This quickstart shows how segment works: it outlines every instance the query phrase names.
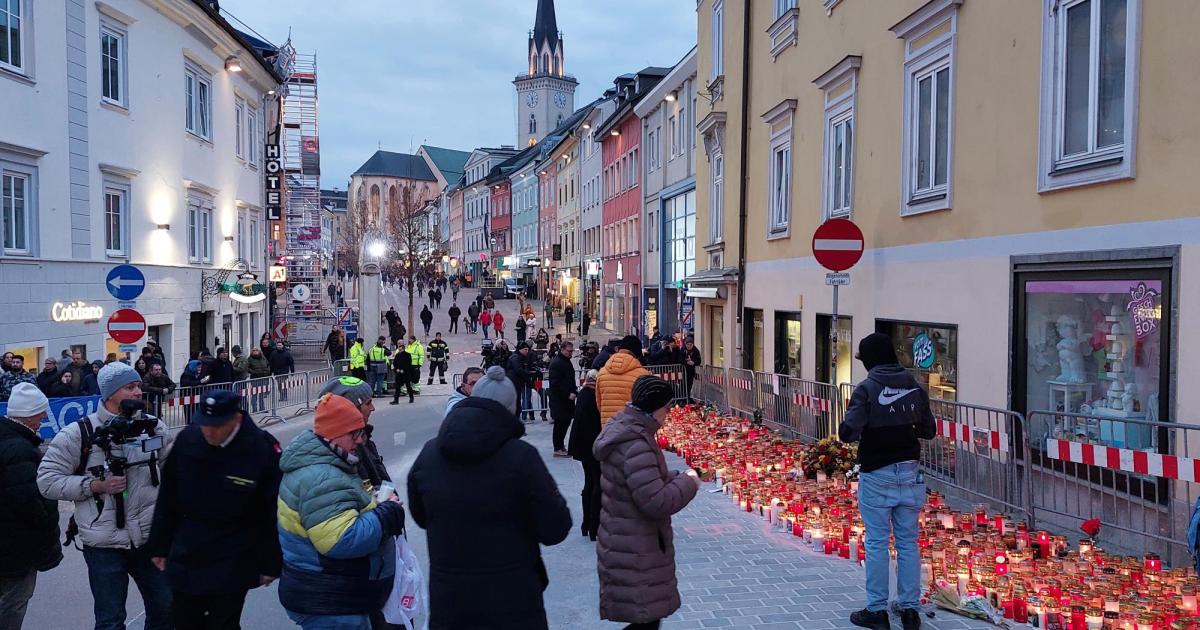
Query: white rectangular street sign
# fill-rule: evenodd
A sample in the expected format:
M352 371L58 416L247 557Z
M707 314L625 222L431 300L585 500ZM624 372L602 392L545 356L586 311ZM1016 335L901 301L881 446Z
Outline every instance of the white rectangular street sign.
M850 275L846 272L839 272L837 273L827 273L825 277L825 283L829 286L848 286L850 283Z

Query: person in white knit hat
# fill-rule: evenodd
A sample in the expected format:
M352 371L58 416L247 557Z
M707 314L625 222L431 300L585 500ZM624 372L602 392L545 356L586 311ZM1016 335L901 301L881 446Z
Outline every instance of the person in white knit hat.
M0 504L5 507L0 513L0 626L21 628L28 602L34 593L37 572L50 570L59 564L63 557L59 542L58 511L56 502L40 497L36 482L36 470L41 457L38 448L42 441L38 431L49 410L48 398L33 384L22 382L12 388L6 416L0 416Z
M103 366L96 376L102 402L97 411L65 427L54 437L38 469L37 486L45 498L74 502L76 523L87 565L97 628L124 628L129 578L133 578L146 605L146 629L165 630L173 628L170 588L164 573L155 567L146 548L159 489L152 481L150 455L142 450L141 438L110 446L108 454L98 445L93 445L94 434L122 414L122 401L142 399L141 378L134 368L124 363L114 362ZM163 439L163 448L158 451L159 467L169 454L174 435L160 419L153 434ZM124 475L95 474L107 467L109 454L126 458L128 465ZM117 526L117 497L123 497L125 526Z

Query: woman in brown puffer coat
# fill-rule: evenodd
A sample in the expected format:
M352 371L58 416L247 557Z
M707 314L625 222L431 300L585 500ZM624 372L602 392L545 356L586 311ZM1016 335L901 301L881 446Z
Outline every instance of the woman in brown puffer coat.
M597 551L600 588L600 615L602 619L629 623L628 629L657 629L661 620L677 610L681 603L676 580L671 515L683 509L696 495L700 483L694 471L669 471L655 435L666 415L673 393L669 384L656 376L642 376L634 382L630 403L605 426L592 449L601 466L602 507Z

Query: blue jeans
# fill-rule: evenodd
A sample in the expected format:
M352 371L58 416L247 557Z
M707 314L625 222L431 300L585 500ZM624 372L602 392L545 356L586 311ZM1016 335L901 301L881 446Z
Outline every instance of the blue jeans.
M386 386L387 372L380 373L372 370L369 375L370 375L373 395L379 395L386 394Z
M310 615L298 613L287 610L287 616L304 630L372 630L368 615Z
M88 569L89 582L94 601L95 630L124 630L129 578L133 578L146 606L146 618L145 629L150 630L171 630L174 626L172 615L172 595L166 574L160 571L151 563L149 553L145 548L125 549L93 548L84 546L83 553Z
M919 529L919 514L925 502L925 489L924 478L917 461L907 461L889 465L873 471L860 473L859 486L859 505L865 528L867 609L873 612L886 611L888 607L890 562L889 539L894 534L897 556L897 598L900 608L918 608L921 588L920 579L920 559L917 540Z
M483 337L484 339L488 339L489 326L491 326L488 324L481 324Z

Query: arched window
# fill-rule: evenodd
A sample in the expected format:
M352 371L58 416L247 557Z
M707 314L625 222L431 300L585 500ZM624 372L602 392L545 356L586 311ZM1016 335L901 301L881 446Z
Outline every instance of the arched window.
M560 112L557 117L556 128L561 127L563 120L563 116Z
M529 121L529 133L533 134L537 132L537 123L536 118L534 114L530 114Z
M543 53L543 59L542 68L544 72L550 72L551 63L550 61L550 57L549 53Z

